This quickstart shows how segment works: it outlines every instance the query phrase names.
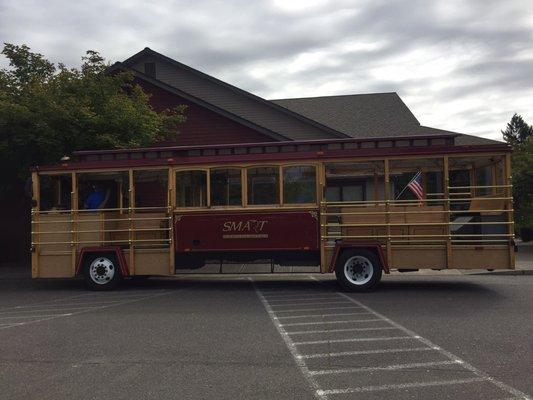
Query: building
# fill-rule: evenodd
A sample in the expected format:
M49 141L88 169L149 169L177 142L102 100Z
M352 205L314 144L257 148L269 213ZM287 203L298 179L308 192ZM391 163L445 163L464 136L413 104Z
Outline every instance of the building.
M111 69L127 69L133 71L136 81L147 92L152 94L151 101L153 107L158 111L181 104L187 105L187 121L181 126L178 142L173 145L194 145L316 140L342 138L372 139L381 138L391 138L413 140L424 137L450 139L456 146L493 144L499 142L474 136L422 126L406 105L396 93L381 93L267 100L187 66L150 49L146 48L123 62L114 64ZM382 146L394 145L383 142Z

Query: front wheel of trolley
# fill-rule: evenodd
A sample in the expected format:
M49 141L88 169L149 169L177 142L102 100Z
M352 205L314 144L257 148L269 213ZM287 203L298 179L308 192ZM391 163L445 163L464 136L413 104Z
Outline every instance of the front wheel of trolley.
M83 273L84 275L86 285L88 289L97 291L110 290L116 287L122 279L122 276L117 261L113 255L105 254L93 254L85 256Z
M342 252L337 261L335 271L338 282L345 289L351 291L366 291L374 289L381 280L382 270L379 260L375 253L364 249L356 249L354 250L347 250Z

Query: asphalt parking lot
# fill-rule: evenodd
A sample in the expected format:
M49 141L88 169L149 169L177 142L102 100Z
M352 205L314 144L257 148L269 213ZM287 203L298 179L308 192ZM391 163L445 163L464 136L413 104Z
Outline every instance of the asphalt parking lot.
M27 279L0 279L0 399L313 399L515 399L532 397L533 391L533 347L532 332L533 276L486 275L422 275L386 276L378 292L363 294L342 294L331 276L312 275L268 276L263 275L206 277L186 276L167 279L153 279L141 284L127 284L117 291L105 293L86 292L81 281L31 281Z

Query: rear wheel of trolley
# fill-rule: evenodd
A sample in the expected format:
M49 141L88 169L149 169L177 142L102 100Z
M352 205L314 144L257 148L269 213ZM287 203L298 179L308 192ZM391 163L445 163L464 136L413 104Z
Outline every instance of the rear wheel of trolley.
M378 258L374 252L364 249L344 250L337 260L335 271L336 276L339 283L344 289L351 291L366 291L374 289L381 280L382 272L382 268Z
M116 287L122 280L122 275L118 263L114 254L101 253L103 254L94 253L85 255L83 262L83 273L86 285L88 289L97 291L110 290Z

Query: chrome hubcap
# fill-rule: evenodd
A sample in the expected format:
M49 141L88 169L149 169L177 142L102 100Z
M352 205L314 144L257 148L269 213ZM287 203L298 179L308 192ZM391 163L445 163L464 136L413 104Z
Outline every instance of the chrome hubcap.
M351 283L355 285L362 285L367 283L371 280L374 273L374 269L373 265L370 260L365 257L359 255L355 255L357 256L350 257L346 262L344 266L344 273L347 280Z
M93 261L90 265L89 270L90 276L93 282L101 285L109 283L113 279L115 272L115 268L113 262L109 259L105 257L99 257Z

